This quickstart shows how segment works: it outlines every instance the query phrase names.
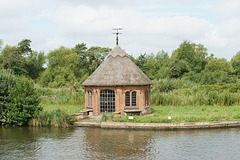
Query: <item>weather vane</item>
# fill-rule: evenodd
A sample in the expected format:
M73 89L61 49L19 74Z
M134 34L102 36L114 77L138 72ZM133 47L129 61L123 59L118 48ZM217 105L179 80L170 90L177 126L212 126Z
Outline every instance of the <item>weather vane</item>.
M123 33L118 32L121 30L122 30L124 29L120 26L117 26L117 27L113 29L113 30L117 31L112 34L116 34L116 45L118 45L118 35Z

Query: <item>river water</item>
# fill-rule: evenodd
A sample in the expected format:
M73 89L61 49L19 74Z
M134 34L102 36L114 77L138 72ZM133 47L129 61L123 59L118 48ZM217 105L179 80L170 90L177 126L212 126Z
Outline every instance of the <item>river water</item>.
M53 160L66 159L78 159L82 160L87 159L151 159L212 159L217 160L236 159L240 159L240 128L223 129L199 130L169 131L123 130L118 130L94 128L71 128L65 129L41 127L43 128L25 127L11 127L7 128L0 128L0 159L49 159Z

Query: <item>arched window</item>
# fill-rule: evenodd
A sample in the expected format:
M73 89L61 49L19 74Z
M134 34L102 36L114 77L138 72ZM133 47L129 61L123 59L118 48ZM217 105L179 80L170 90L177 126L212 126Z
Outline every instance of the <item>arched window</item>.
M125 105L126 107L130 107L130 92L128 90L125 94Z
M88 91L88 107L92 108L92 91Z
M132 107L136 107L136 106L137 102L136 104L137 95L136 91L133 91L132 94Z
M145 91L145 106L149 106L149 96L148 91Z
M132 107L137 107L137 92L135 91L129 91L125 92L125 107L131 108Z

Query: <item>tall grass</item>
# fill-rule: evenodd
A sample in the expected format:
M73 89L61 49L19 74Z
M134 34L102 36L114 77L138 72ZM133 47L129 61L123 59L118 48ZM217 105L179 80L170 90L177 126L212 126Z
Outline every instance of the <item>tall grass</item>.
M66 127L70 127L75 120L74 118L69 115L63 110L59 109L57 109L50 111L51 112L45 111L41 112L38 116L32 119L29 123L30 126L34 126L39 127L44 126L61 127L65 128Z
M212 85L196 86L191 88L179 89L167 92L161 92L161 90L157 90L153 87L152 91L151 104L156 105L162 105L179 106L200 105L200 106L205 105L218 105L223 106L240 105L240 85L238 84L228 84L226 85Z
M84 103L84 90L80 87L73 91L68 88L57 88L59 89L53 88L42 88L38 87L36 88L39 95L40 94L41 96L41 104L44 105L54 104L57 105L66 105L64 104L71 105L83 105Z

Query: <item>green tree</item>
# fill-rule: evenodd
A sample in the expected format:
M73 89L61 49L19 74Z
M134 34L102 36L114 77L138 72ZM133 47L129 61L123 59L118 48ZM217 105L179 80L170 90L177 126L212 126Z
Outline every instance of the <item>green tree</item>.
M198 44L192 43L188 41L185 40L179 47L179 48L174 51L173 51L171 59L173 60L177 59L180 60L184 60L187 64L189 66L190 70L196 73L200 73L204 68L207 63L207 62L206 58L208 54L207 52L207 48L205 48L202 44Z
M8 107L8 103L10 103L10 97L9 99L10 89L15 87L17 79L12 72L3 69L1 70L0 71L0 124L3 123L7 123L7 117Z
M78 81L77 77L78 69L76 66L78 65L79 61L79 56L70 49L63 47L58 48L60 49L56 49L52 51L47 55L48 63L48 67L44 73L43 73L41 78L41 82L43 86L56 87L58 87L64 84L72 85L77 81Z
M202 72L202 83L204 84L208 84L225 83L232 83L236 82L236 77L233 76L233 67L232 67L230 62L229 62L224 58L219 58L219 59L211 57L208 57L208 62L205 68Z
M30 53L28 57L26 57L26 62L25 64L27 72L29 77L33 79L37 79L40 75L40 73L44 71L46 69L42 66L45 64L46 60L46 55L45 57L44 52L39 52L39 53L35 51L34 51Z
M18 49L19 49L21 54L23 55L27 55L31 53L32 51L32 49L30 47L31 40L27 39L23 39L22 41L18 43Z
M176 59L175 61L171 63L170 68L170 77L173 78L180 78L186 73L190 71L190 69L187 62L183 60L180 60Z
M11 124L12 125L17 125L21 126L23 125L27 125L30 119L37 115L42 109L43 108L39 107L40 99L34 88L33 82L28 79L27 78L22 76L23 77L19 77L14 88L11 88L9 96L9 101L10 101L7 105L8 109L7 116L7 123Z
M1 64L0 62L1 68L2 68L14 71L14 74L20 75L24 74L28 74L27 73L25 65L26 61L24 56L23 55L20 51L18 47L14 46L12 46L6 45L3 49L1 53Z
M34 79L38 78L39 74L44 70L43 66L45 62L45 58L44 53L40 52L41 53L38 53L30 48L30 43L32 42L28 39L25 39L18 43L18 46L12 46L6 45L2 51L0 55L0 68L11 70L15 73L13 74L29 76L30 78Z
M231 64L234 70L235 75L239 76L237 77L240 78L240 52L236 52L238 53L231 59Z
M111 51L111 49L109 48L96 47L92 47L88 49L86 53L89 59L89 65L90 63L89 69L91 72L90 74L94 72L97 68L104 60L107 55L108 55L109 51Z

